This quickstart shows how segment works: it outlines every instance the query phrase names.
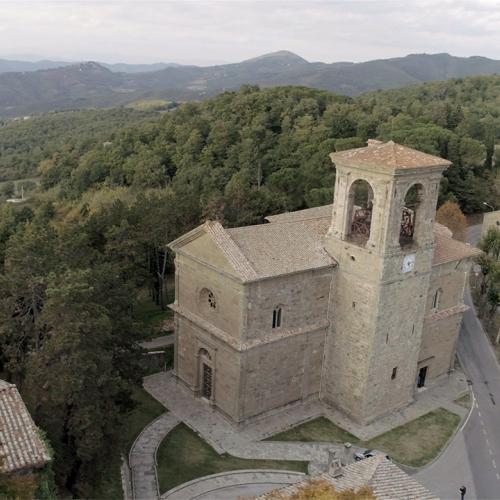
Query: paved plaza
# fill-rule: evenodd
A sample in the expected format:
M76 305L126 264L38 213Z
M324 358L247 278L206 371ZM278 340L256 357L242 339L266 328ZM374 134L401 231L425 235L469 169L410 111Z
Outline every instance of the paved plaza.
M135 499L146 500L159 498L156 474L156 449L168 433L181 421L196 432L220 454L227 453L236 457L248 459L293 460L309 462L309 473L325 471L333 457L338 458L345 463L351 461L355 448L346 449L342 444L265 441L261 440L289 428L323 415L362 439L368 439L401 425L439 407L446 408L464 417L468 410L452 402L468 388L465 378L461 370L457 370L418 395L416 402L404 409L363 428L358 427L338 413L318 402L293 406L264 416L241 428L235 426L203 400L195 397L169 372L161 372L144 378L144 388L169 410L145 428L132 447L130 458ZM233 498L243 495L254 495L298 480L299 473L284 471L238 471L200 478L180 486L164 494L162 498L176 499L181 498Z

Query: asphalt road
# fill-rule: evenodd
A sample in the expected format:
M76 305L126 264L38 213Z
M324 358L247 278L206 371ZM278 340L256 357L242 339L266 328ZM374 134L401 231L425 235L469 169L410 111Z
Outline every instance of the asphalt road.
M469 289L467 288L464 299L466 304L472 307L464 315L459 341L458 351L466 373L471 382L475 400L474 408L469 419L463 429L463 437L474 484L476 498L500 500L500 367L496 359L490 344L477 318L473 307ZM481 225L469 228L469 242L476 245L480 236Z
M451 444L435 462L417 473L415 477L443 500L460 499L459 487L463 485L467 488L466 500L500 500L500 369L490 344L475 314L468 287L464 297L465 303L471 307L464 315L458 345L458 352L474 394L475 402L469 417L455 436ZM475 246L479 240L481 225L469 227L468 241Z

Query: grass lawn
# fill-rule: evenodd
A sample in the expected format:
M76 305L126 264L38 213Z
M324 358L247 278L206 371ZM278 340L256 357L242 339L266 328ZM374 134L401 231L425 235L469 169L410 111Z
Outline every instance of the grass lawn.
M467 393L454 401L454 403L455 403L464 407L468 409L471 407L471 398L470 393Z
M391 456L396 462L415 467L421 467L435 458L448 441L461 420L459 416L443 408L439 408L420 417L402 426L398 427L367 442L364 446L381 450Z
M309 441L342 442L348 441L359 446L381 450L391 456L397 462L407 465L417 467L423 466L434 458L445 445L460 422L459 416L444 409L440 408L366 442L360 441L323 417L322 417L267 439L289 441Z
M226 454L220 455L206 442L184 424L178 424L167 436L160 445L157 454L157 468L160 487L160 492L163 493L178 485L202 476L238 469L281 469L307 472L307 463L296 461L254 460L236 458Z
M326 418L322 417L305 423L266 439L266 440L283 441L322 442L320 441L335 442L345 443L343 442L357 443L358 439L353 435L339 427Z

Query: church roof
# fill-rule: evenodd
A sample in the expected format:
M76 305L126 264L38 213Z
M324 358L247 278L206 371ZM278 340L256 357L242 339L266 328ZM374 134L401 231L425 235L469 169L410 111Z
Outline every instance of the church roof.
M434 223L434 230L435 240L436 244L433 259L433 267L442 264L480 255L481 251L476 248L452 238L452 233L448 228L438 223ZM325 225L326 229L323 235L326 234L330 220L333 205L329 204L323 206L292 212L285 213L267 217L272 224L281 223L301 222L306 224L313 223L316 225Z
M330 154L331 161L342 165L363 168L367 168L378 171L388 172L399 170L434 167L447 167L452 163L442 158L421 152L411 148L397 144L391 141L385 143L377 141L372 141L365 147L336 152Z
M383 455L376 456L352 463L337 470L335 474L323 473L312 477L312 479L324 481L334 486L336 490L340 492L351 489L357 490L366 486L372 488L374 496L377 500L438 500L438 497L433 494L389 460ZM272 492L259 497L260 499L287 498L296 493L300 487L307 485L310 479L306 479L278 490L280 495L276 496L276 492Z
M317 220L284 222L277 224L265 224L229 229L225 230L240 249L260 277L263 278L332 266L337 263L325 251L322 240L328 229L329 219L315 219Z
M241 281L246 282L288 274L333 266L338 263L324 249L324 238L327 233L331 220L332 204L303 210L268 216L267 220L271 223L226 229L218 222L209 221L168 244L175 252L202 233L209 236L225 257ZM480 251L476 248L453 239L450 230L440 224L435 223L434 230L436 244L433 259L433 266L439 265L479 255Z
M36 427L15 385L0 380L0 471L11 472L40 467L47 463L50 459L49 454L39 435Z

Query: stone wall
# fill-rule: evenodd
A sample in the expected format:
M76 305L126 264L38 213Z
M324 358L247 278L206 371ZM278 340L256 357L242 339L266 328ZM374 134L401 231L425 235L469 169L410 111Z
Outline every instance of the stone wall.
M332 269L308 271L259 281L247 285L246 298L247 304L244 337L246 342L284 334L290 331L305 328L313 328L327 319L330 291L332 280ZM277 308L281 308L281 326L273 329L273 311Z
M244 352L242 360L242 412L241 416L245 419L294 402L318 397L323 358L326 329L296 335L255 347Z
M177 314L176 321L176 360L175 373L184 384L196 395L200 395L201 370L200 353L201 349L206 350L210 355L213 372L213 391L211 403L215 405L224 413L234 420L239 420L240 371L240 357L238 351L231 348L224 342L210 334L190 321Z
M221 330L236 339L241 339L243 325L243 306L242 308L244 290L243 285L236 280L231 278L204 264L181 254L176 257L176 304L180 307L188 309L193 313ZM216 308L210 308L206 294L207 289L213 292L216 302Z
M419 367L428 366L426 383L443 374L454 367L454 359L458 337L460 329L463 311L456 308L463 303L464 290L471 263L468 259L459 263L452 262L433 267L426 305L426 315L419 357ZM434 307L436 293L439 289L440 293L437 307Z
M242 417L247 418L296 401L318 396L321 376L330 292L332 281L332 269L324 270L320 269L263 280L246 285L247 291L246 324L244 335L246 349L243 354ZM281 308L281 325L273 329L273 311L277 308Z

